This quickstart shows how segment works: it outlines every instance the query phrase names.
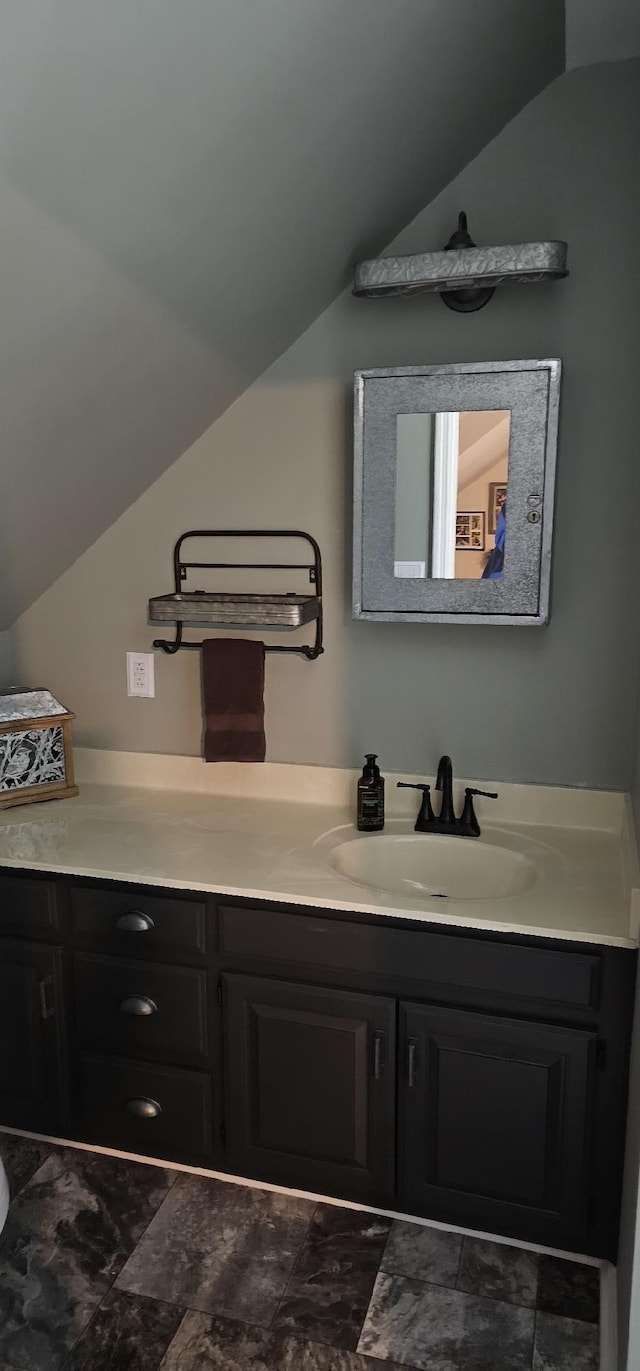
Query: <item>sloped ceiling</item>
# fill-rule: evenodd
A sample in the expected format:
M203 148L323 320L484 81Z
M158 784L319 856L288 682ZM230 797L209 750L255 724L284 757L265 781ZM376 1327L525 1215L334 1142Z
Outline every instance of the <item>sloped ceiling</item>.
M516 4L509 0L163 0L7 0L0 9L0 629L10 623L292 342L344 287L350 261L379 250L537 91L564 68L563 0Z

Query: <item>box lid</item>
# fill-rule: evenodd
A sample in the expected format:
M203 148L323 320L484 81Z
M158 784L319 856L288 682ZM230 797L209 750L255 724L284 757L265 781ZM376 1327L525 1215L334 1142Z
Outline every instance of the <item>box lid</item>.
M55 698L51 692L43 688L34 688L16 687L0 693L0 724L14 723L58 716L73 717L67 709Z

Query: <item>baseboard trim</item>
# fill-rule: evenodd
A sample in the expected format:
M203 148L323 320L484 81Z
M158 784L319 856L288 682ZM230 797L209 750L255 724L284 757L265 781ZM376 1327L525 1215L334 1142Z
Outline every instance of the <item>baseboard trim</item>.
M617 1270L611 1263L603 1262L601 1266L600 1299L600 1371L626 1371L619 1364L618 1340L617 1299Z

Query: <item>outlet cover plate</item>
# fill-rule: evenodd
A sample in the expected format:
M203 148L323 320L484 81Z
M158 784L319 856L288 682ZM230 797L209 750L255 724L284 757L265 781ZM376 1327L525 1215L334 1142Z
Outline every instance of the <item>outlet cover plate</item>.
M131 697L155 698L154 659L153 654L127 652L126 656L127 664L127 694Z

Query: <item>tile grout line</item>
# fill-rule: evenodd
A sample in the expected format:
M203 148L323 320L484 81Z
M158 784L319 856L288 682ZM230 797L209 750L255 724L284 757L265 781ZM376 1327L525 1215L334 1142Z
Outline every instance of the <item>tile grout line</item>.
M457 1267L455 1281L453 1288L457 1291L459 1290L458 1284L462 1262L463 1252L466 1241L466 1237L464 1234L461 1241Z
M532 1343L530 1364L531 1368L531 1371L533 1371L535 1358L537 1334L538 1312L537 1302L534 1311L533 1336Z
M537 1315L540 1286L540 1260L541 1254L536 1254L536 1284L535 1289L534 1312L536 1316L534 1322L534 1334L537 1324Z
M386 1269L384 1265L387 1250L390 1243L391 1237L396 1220L392 1220L390 1226L389 1230L376 1275L374 1281L374 1289L378 1278L382 1272L383 1275ZM373 1291L371 1297L373 1299Z
M445 1290L450 1290L458 1294L472 1298L490 1299L493 1303L505 1304L515 1308L524 1308L528 1306L517 1305L512 1302L490 1295L467 1291L459 1290L456 1285L441 1281L430 1280L420 1276L408 1275L404 1272L385 1269L381 1269L378 1274L388 1275L396 1279L413 1281L417 1284L430 1288Z
M181 1316L175 1331L169 1339L155 1367L147 1367L144 1371L161 1371L162 1364L173 1342L182 1327L187 1313L192 1312L203 1312L190 1310L188 1306L179 1306L168 1300L151 1296L135 1294L131 1292L117 1290L117 1294L129 1299L147 1301L151 1303L164 1305L168 1308L173 1308L178 1310Z
M191 1313L200 1314L212 1320L218 1320L236 1324L244 1328L257 1329L266 1333L278 1335L278 1330L272 1329L270 1324L260 1323L237 1317L202 1308L191 1304L181 1306L173 1306L181 1308L184 1314ZM162 1302L172 1305L173 1301L163 1300Z
M70 1359L80 1342L91 1327L95 1320L104 1302L114 1289L115 1280L95 1306L87 1323L80 1331L69 1350L64 1360L56 1371L63 1371L68 1365Z
M146 1225L132 1250L125 1258L109 1286L95 1306L87 1322L74 1341L64 1360L56 1371L63 1371L81 1340L89 1330L106 1299L116 1288L116 1283L130 1258L133 1254L159 1211L178 1181L177 1179L170 1185L168 1190ZM130 1294L131 1292L119 1290L117 1293Z
M40 1163L33 1172L20 1186L13 1194L10 1193L9 1205L7 1211L7 1218L13 1205L26 1189L34 1180L54 1152L53 1146L49 1153ZM3 1158L0 1150L0 1160Z
M525 1304L483 1291L470 1291L462 1289L458 1286L458 1282L462 1260L462 1248L466 1239L465 1235L460 1251L456 1276L453 1284L416 1275L409 1275L405 1272L380 1266L377 1274L386 1274L399 1279L412 1280L424 1286L451 1290L458 1294L472 1298L489 1300L495 1303L505 1305L512 1308L527 1309L533 1313L537 1308L537 1302L533 1305ZM537 1300L537 1286L538 1274L536 1274L536 1302ZM527 1250L513 1248L512 1250Z
M320 1206L318 1202L314 1207L309 1219L304 1235L290 1267L270 1320L268 1326L268 1331L277 1332L272 1326L280 1309L290 1283L292 1279L308 1240L315 1217Z
M391 1237L396 1219L392 1219L389 1228L388 1234L386 1234L386 1240L378 1265L378 1269L373 1279L373 1284L365 1312L365 1317L360 1324L360 1331L356 1340L355 1349L356 1355L365 1356L363 1352L358 1353L362 1331L369 1317L369 1313L378 1281L378 1278L385 1273L384 1263L386 1251L391 1241Z
M110 1291L115 1288L117 1283L125 1268L136 1252L141 1243L147 1234L153 1222L174 1190L179 1186L182 1179L187 1173L178 1172L175 1179L168 1187L167 1192L149 1219L131 1251L126 1257L118 1271L109 1289ZM136 1292L126 1291L125 1287L120 1287L126 1293L134 1293Z
M276 1309L272 1317L269 1327L276 1335L280 1331L284 1335L305 1338L304 1330L293 1329L289 1328L281 1330L273 1328L274 1322L283 1304L301 1258L309 1239L314 1220L323 1202L319 1202L316 1206L310 1219L305 1238L299 1250ZM321 1338L307 1339L311 1342L315 1342L320 1346L348 1352L353 1355L356 1351L357 1347L373 1297L372 1289L361 1321L358 1328L355 1348L341 1348L333 1342L325 1341ZM393 1220L389 1227L383 1251L378 1262L378 1266L373 1279L373 1288L382 1268L382 1263L393 1225Z
M530 1336L530 1352L528 1360L529 1371L533 1371L536 1342L537 1314L537 1303L533 1305L525 1305L484 1292L459 1290L457 1282L459 1278L464 1244L467 1236L463 1236L460 1248L455 1284L444 1284L418 1276L409 1276L405 1273L389 1271L385 1273L408 1283L412 1282L426 1290L432 1287L436 1289L453 1291L464 1299L490 1301L494 1304L510 1310L520 1310L533 1315ZM387 1358L395 1363L398 1359L402 1367L406 1366L413 1371L420 1371L416 1363L406 1362L397 1356ZM536 1260L536 1302L537 1300L539 1264ZM358 1343L357 1354L366 1358L369 1354L360 1352Z
M355 1355L364 1356L368 1354L359 1352L359 1346L363 1331L366 1325L370 1310L373 1303L376 1285L381 1274L387 1274L383 1265L385 1257L391 1238L394 1226L397 1220L393 1219L391 1222L383 1251L381 1255L380 1262L374 1280L372 1289L364 1316L356 1342L355 1351Z
M383 1263L386 1251L389 1244L395 1221L393 1219L390 1223L386 1239L374 1277L371 1290L365 1311L361 1322L359 1328L355 1342L355 1347L352 1353L356 1355L362 1333L365 1326L370 1307L373 1300L375 1288L379 1277L383 1269Z
M115 1281L105 1293L103 1297L92 1313L91 1317L69 1351L65 1359L56 1371L65 1371L70 1359L81 1341L89 1331L97 1316L110 1295L114 1293L126 1300L146 1302L153 1304L162 1304L169 1308L177 1308L182 1316L175 1333L170 1339L156 1366L149 1371L158 1371L162 1360L182 1324L185 1314L189 1312L187 1308L174 1305L169 1301L152 1296L136 1294L128 1291L115 1290Z
M520 1309L533 1313L537 1312L536 1307L511 1300L484 1292L461 1290L456 1286L441 1282L430 1280L417 1276L395 1271L383 1271L378 1274L385 1274L399 1280L410 1282L422 1286L426 1289L449 1290L467 1299L487 1301L495 1305L499 1305L509 1309ZM576 1320L585 1323L590 1323L586 1320ZM589 1326L598 1326L593 1323Z

